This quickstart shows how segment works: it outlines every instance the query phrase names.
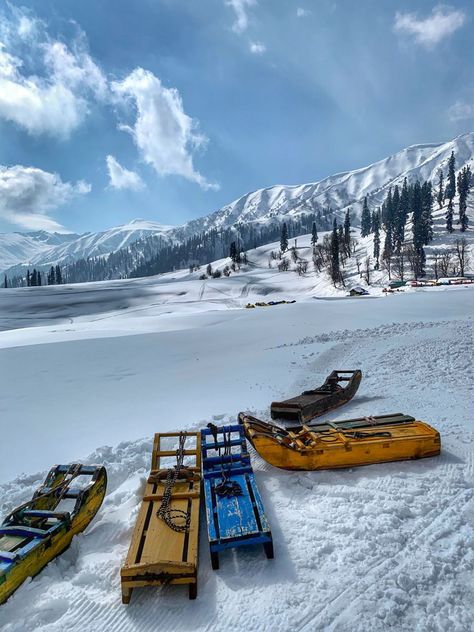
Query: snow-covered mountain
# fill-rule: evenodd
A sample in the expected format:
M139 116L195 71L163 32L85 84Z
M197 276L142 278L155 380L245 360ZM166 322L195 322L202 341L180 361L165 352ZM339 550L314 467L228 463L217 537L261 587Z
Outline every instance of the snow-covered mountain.
M5 270L20 263L29 261L33 258L40 258L58 246L67 245L67 243L72 242L79 238L79 235L71 233L64 234L58 233L49 233L45 231L38 231L36 232L21 233L19 232L0 234L0 271Z
M107 254L119 250L144 237L151 235L162 235L165 242L173 228L156 222L139 219L135 219L125 225L94 233L86 233L81 235L71 234L48 233L41 231L34 233L10 233L0 234L0 271L9 270L10 274L14 274L25 266L46 266L71 262L83 258Z
M212 229L223 229L242 223L267 223L285 216L293 216L303 213L331 210L342 216L347 208L351 206L353 223L356 224L364 196L368 196L370 208L381 204L390 187L401 183L406 176L409 181L419 179L436 181L438 169L446 167L449 156L454 150L457 170L474 160L474 132L465 134L445 143L414 145L366 167L333 175L313 183L298 185L278 185L248 193L240 198L208 215L191 221L182 226L172 227L145 220L133 220L128 224L100 232L81 235L51 235L47 233L17 233L0 235L0 271L9 269L10 274L15 274L14 265L18 270L27 265L46 266L109 253L120 249L146 236L153 235L162 236L164 245L174 241L180 241L196 233Z
M454 150L457 170L474 160L474 132L459 136L451 141L444 143L414 145L382 160L363 168L330 176L318 182L294 186L279 185L255 191L245 195L208 216L191 221L184 227L188 234L212 228L225 228L241 222L266 221L284 215L296 215L302 212L322 210L330 208L343 214L349 206L354 211L355 215L359 214L363 199L367 194L370 207L381 204L391 186L402 183L405 176L410 182L419 179L436 181L438 169L446 167L449 156Z

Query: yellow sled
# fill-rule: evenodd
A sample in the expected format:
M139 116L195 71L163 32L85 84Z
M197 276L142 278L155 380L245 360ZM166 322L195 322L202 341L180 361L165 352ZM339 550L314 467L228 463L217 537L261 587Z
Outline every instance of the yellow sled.
M107 475L104 467L74 464L56 466L51 469L42 487L36 492L31 500L17 508L5 519L0 527L0 604L7 600L26 578L35 576L53 559L68 548L74 536L84 530L94 517L101 505L106 491ZM89 476L92 480L85 486L72 486L78 476ZM72 510L68 512L64 506L68 500L75 500Z
M121 569L122 603L129 604L133 588L174 584L188 584L189 598L195 599L197 594L198 547L201 482L201 445L200 433L194 432L172 433L155 433L152 457L152 464L128 553L124 564ZM174 441L178 440L178 449L164 449L162 441L170 438ZM176 465L166 468L162 460L176 457ZM190 458L194 461L192 465L182 463Z
M247 437L255 449L264 460L276 467L292 470L313 470L342 468L386 462L435 456L440 453L440 435L436 430L427 424L412 417L398 413L384 416L359 418L342 421L328 422L300 426L286 430L275 425L266 423L240 412L239 420L243 425Z

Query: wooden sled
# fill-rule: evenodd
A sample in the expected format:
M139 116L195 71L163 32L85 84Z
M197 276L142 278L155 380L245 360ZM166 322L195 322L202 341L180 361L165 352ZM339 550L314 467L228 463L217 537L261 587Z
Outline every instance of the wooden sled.
M251 465L242 425L231 425L216 427L211 425L212 429L208 428L201 430L202 468L204 487L204 494L212 568L219 569L219 552L231 548L262 544L268 559L274 558L272 535ZM237 448L237 453L231 450Z
M243 413L239 413L239 419L250 442L262 458L275 467L292 470L314 470L340 468L400 460L413 459L435 456L440 453L440 435L436 430L427 424L410 416L399 413L375 417L369 417L299 426L288 430L261 421Z
M31 500L17 508L7 516L0 527L0 604L6 601L19 586L29 577L35 576L52 560L67 549L75 535L85 530L101 506L106 491L107 475L104 467L74 464L56 466L51 469L42 487L38 489ZM87 476L92 480L86 485L79 485L76 479L80 476ZM70 500L75 500L73 508L66 511L66 506Z
M312 390L304 391L301 395L281 401L271 403L271 419L285 419L303 423L323 414L348 402L354 396L358 389L362 378L362 372L358 370L343 371L335 369L326 379L323 385ZM340 383L346 383L343 387Z
M200 434L195 432L183 433L156 433L154 439L151 470L146 486L145 493L135 526L130 547L121 574L122 602L128 605L133 589L137 587L171 584L189 584L189 599L196 599L197 593L198 548L201 465ZM157 513L161 506L166 488L166 479L169 469L162 466L162 457L176 457L176 450L162 450L162 439L166 437L178 439L181 434L188 443L190 438L195 438L196 445L192 449L184 448L184 456L194 457L192 466L185 465L171 491L170 504L170 511L184 512L189 517L189 528L182 531L174 531Z

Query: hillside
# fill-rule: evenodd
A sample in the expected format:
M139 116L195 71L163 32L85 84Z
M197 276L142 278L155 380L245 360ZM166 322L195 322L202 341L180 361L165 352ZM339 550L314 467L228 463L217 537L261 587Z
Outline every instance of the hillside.
M149 250L157 252L164 246L174 243L182 243L185 239L206 231L227 229L240 225L252 225L264 227L283 218L297 218L302 214L334 214L341 219L347 208L351 208L353 223L357 225L363 198L367 195L370 208L377 208L382 202L391 186L402 183L405 177L411 182L417 179L430 180L435 184L438 169L445 168L451 152L455 152L457 169L472 163L474 155L474 133L464 134L446 143L415 145L407 148L389 157L363 168L334 175L317 182L294 186L279 185L251 192L207 216L193 220L182 226L174 227L164 226L158 223L135 220L126 225L95 233L86 234L56 245L50 245L36 239L29 239L16 249L9 247L12 238L10 234L0 235L0 271L7 270L10 277L23 273L26 267L36 266L44 269L53 264L62 264L84 258L102 256L122 250L126 251L131 244L135 244L136 255ZM153 242L147 243L147 237L153 237ZM20 237L15 237L14 241L20 242Z

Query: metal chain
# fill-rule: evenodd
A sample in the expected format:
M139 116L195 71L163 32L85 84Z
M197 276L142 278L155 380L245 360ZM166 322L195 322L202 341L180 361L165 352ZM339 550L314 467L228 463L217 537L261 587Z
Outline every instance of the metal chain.
M172 509L170 506L172 498L172 494L173 488L183 468L184 454L184 447L186 439L186 435L180 432L178 447L176 451L176 465L172 468L168 469L163 498L160 506L157 512L157 516L163 520L169 528L176 532L185 532L189 531L191 517L190 512L179 509ZM176 521L184 521L184 524L181 524Z

